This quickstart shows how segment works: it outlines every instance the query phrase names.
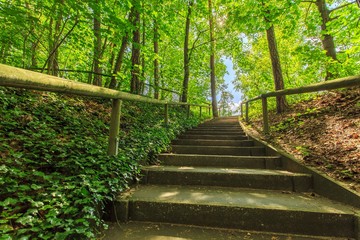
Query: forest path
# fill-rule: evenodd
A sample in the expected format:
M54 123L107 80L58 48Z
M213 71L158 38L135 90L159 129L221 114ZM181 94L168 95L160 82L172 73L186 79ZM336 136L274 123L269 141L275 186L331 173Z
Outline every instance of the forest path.
M240 126L237 117L227 117L214 119L186 132L173 142L171 153L159 154L160 165L148 166L143 168L144 175L142 183L119 197L112 207L112 218L114 222L106 232L105 239L290 239L359 239L359 211L353 207L325 198L313 192L313 175L289 171L284 168L283 160L280 155L270 155L264 145L250 139Z

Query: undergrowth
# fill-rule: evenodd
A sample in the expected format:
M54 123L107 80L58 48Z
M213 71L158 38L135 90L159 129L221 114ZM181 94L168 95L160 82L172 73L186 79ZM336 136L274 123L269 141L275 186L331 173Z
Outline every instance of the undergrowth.
M163 118L163 107L154 105L129 102L124 102L122 108L121 130L118 157L106 156L111 106L108 100L95 100L23 90L0 88L0 211L0 239L94 239L99 230L107 226L101 218L105 202L110 201L120 192L126 189L132 180L139 177L139 166L153 160L157 154L167 149L172 139L186 128L197 125L200 119L194 117L186 118L186 112L181 108L170 108L170 125L164 126Z

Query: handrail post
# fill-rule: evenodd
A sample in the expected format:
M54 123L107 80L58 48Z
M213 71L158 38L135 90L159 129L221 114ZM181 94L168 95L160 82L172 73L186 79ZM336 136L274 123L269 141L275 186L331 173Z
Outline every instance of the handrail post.
M119 137L120 125L121 109L121 105L122 101L119 99L113 99L110 126L109 142L108 151L108 155L112 156L116 156L118 153L118 145Z
M168 114L168 104L165 104L164 107L164 119L165 125L168 125L169 121Z
M243 102L241 102L240 105L240 113L242 119L243 117Z
M269 133L269 127L268 114L267 103L267 99L266 97L262 97L262 103L263 119L263 131L265 135Z
M208 110L210 118L211 116L211 108L209 104Z
M202 116L202 107L200 105L200 119Z
M187 118L191 117L190 116L190 104L188 104L187 107Z
M247 102L249 101L245 102L245 120L248 124L249 120L249 102Z

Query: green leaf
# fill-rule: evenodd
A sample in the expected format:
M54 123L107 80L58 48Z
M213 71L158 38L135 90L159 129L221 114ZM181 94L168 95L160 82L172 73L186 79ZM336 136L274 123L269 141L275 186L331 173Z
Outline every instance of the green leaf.
M0 206L5 207L9 206L10 205L16 205L19 201L16 199L12 198L8 197L10 198L6 198L4 201L0 202Z

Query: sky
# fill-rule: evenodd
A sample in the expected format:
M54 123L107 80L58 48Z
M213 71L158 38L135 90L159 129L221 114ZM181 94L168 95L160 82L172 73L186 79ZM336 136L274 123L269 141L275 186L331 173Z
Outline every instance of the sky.
M227 58L223 57L224 64L226 65L228 73L224 75L225 82L228 86L227 90L231 93L234 97L232 104L233 108L232 106L233 113L234 115L238 115L240 113L237 110L240 104L241 100L241 92L235 90L234 88L233 81L236 77L235 70L234 72L232 60L229 58Z

